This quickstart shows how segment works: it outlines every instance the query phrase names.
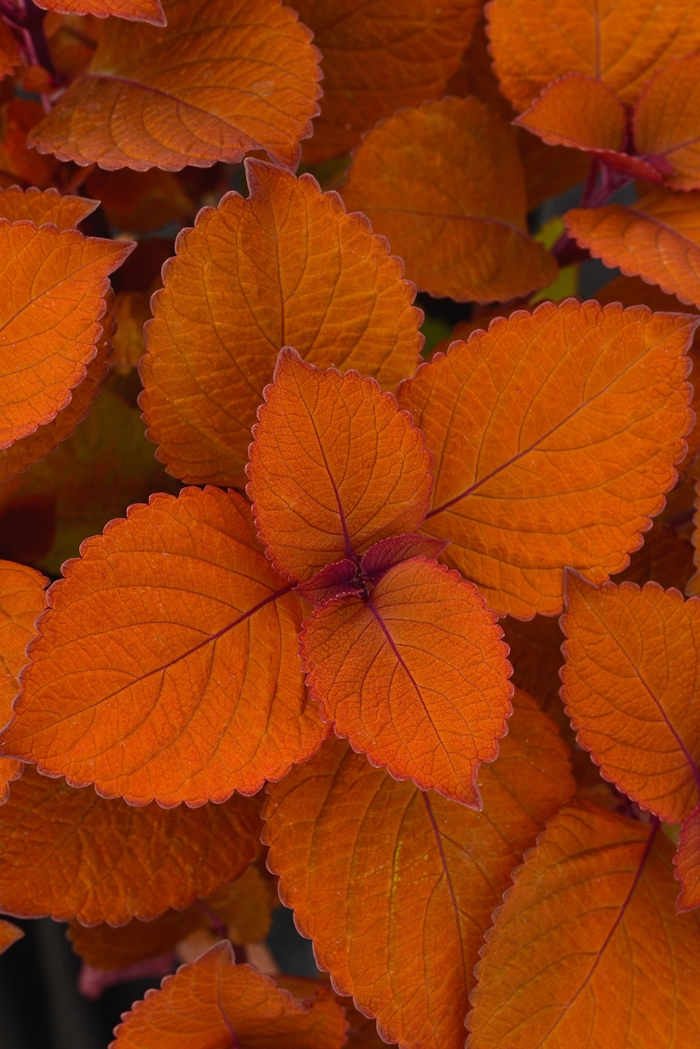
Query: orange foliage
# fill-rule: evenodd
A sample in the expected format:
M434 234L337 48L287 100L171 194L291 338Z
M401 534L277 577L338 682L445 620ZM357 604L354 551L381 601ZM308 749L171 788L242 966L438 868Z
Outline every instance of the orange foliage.
M132 1012L124 1014L124 1021L116 1030L114 1049L199 1049L203 1046L230 1045L234 1037L238 1049L274 1049L282 1044L287 1049L341 1049L346 1039L346 1025L342 1009L337 1005L331 992L320 986L313 997L300 1001L249 965L235 965L229 943L223 942L214 946L196 962L181 967L176 974L165 978L160 990L149 992L144 1001L136 1003Z
M73 13L83 15L92 15L102 18L113 16L134 21L151 23L163 27L166 23L161 0L35 0L40 8L59 13Z
M9 922L0 919L0 954L7 950L12 944L16 942L24 936L24 932L16 926Z

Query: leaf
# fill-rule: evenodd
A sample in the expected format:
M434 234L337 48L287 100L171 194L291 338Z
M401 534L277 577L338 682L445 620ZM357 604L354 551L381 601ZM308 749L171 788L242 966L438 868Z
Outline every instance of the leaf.
M405 260L408 274L422 291L459 300L504 301L548 285L557 274L555 261L527 234L524 176L513 130L478 100L449 98L395 114L368 134L356 151L342 195L348 208L365 211L376 230L388 237L394 250Z
M392 394L382 394L375 380L365 379L353 370L342 377L335 368L323 372L302 360L293 349L284 349L279 356L273 384L265 389L265 404L259 409L250 456L248 491L261 538L275 567L294 580L308 579L330 562L363 554L376 542L399 532L411 532L424 516L431 487L430 456L408 414L400 411Z
M264 149L275 163L293 169L299 161L301 139L311 133L311 118L317 113L318 81L317 51L310 43L311 32L298 22L295 13L274 0L163 0L168 26L158 30L119 20L108 22L88 71L70 86L52 111L32 133L30 142L40 151L85 165L95 162L106 171L126 167L142 172L154 166L173 172L189 165L206 168L218 161L237 163L251 150Z
M21 98L14 98L0 106L0 184L5 187L12 187L19 180L25 183L43 187L50 185L58 167L58 163L54 157L42 157L33 149L28 149L26 143L27 136L31 129L42 120L45 114L39 101Z
M164 979L160 990L152 990L123 1017L124 1022L115 1029L116 1039L112 1044L113 1049L198 1049L204 1046L235 1045L240 1049L272 1049L283 1045L285 1049L341 1049L346 1039L346 1024L343 1011L336 1003L331 992L320 986L314 997L299 1002L288 992L276 987L273 981L248 965L235 965L231 945L224 940L213 947L196 962L180 967L177 973Z
M74 13L80 15L91 15L101 18L112 16L139 22L147 22L157 26L166 26L166 20L160 0L36 0L37 6L46 10L62 13Z
M613 204L598 208L572 209L565 214L565 221L570 235L596 258L600 258L611 268L617 267L627 276L640 275L647 283L658 284L665 293L677 295L681 302L700 306L700 225L698 221L700 192L679 194L660 187L649 191L633 207Z
M122 291L117 294L114 310L117 327L113 340L113 353L109 362L111 368L115 369L118 374L127 376L137 368L146 351L143 328L146 321L151 320L150 297L147 292L133 291Z
M249 511L241 495L212 489L184 489L178 497L153 495L148 506L137 505L81 547L81 558L64 565L65 579L54 586L25 680L14 723L5 733L4 752L30 755L48 775L65 775L75 786L93 783L102 795L142 805L154 799L164 806L226 800L234 790L254 794L266 780L284 776L294 762L311 757L327 734L305 696L297 655L300 603L269 566L255 541Z
M4 449L0 449L0 484L4 484L14 476L25 471L33 464L38 462L72 436L78 424L83 421L99 390L99 385L105 374L112 349L111 341L114 330L113 306L114 298L112 292L108 291L105 297L107 311L100 321L102 332L97 341L95 357L85 367L85 378L70 392L70 401L51 422L40 426L33 432ZM48 488L54 487L65 493L68 479L65 473L50 477L48 486L40 485L42 496ZM4 503L3 490L0 486L0 506ZM27 487L32 488L31 480L26 478ZM71 505L71 512L76 513L76 507ZM38 473L46 474L40 467Z
M675 587L683 593L693 572L693 547L687 540L679 537L672 527L657 520L650 531L645 534L643 546L632 554L627 568L617 575L614 581L618 585L624 581L631 581L641 586L652 580L658 583L664 588Z
M259 853L259 807L256 802L238 795L221 805L206 805L194 810L182 806L166 811L155 805L137 809L119 800L104 800L92 790L76 790L64 781L41 776L30 765L13 788L8 802L0 808L0 911L22 917L52 916L56 921L76 918L87 925L102 922L121 926L134 917L149 921L171 907L181 909L216 890L222 883L238 876Z
M559 671L564 661L560 650L564 637L560 629L558 618L537 615L532 620L522 622L509 615L502 622L503 638L509 649L509 660L513 668L512 681L515 687L528 693L536 699L540 708L556 721L565 739L573 744L574 738L559 695L560 682Z
M700 10L692 0L636 0L633 4L616 2L600 8L586 0L493 0L487 5L488 34L496 72L503 92L519 112L525 109L550 82L573 71L595 78L614 90L625 104L633 103L652 74L675 59L700 48Z
M9 922L0 919L0 954L4 953L11 946L25 935L21 929Z
M13 35L6 23L0 20L0 79L12 74L17 67L21 65L21 58L17 44Z
M373 765L383 766L398 779L410 778L421 790L435 789L442 795L478 809L482 804L475 778L481 762L495 760L511 709L510 667L495 616L487 608L476 587L434 561L414 557L389 569L367 595L345 596L323 605L305 622L300 641L303 664L312 697L319 703L323 719L333 724L336 735L349 739L354 749L366 753Z
M457 69L462 52L468 45L479 14L480 0L449 0L438 5L422 0L375 0L362 4L348 0L294 0L300 19L313 30L315 43L323 55L323 97L320 116L314 121L314 137L304 145L304 158L310 164L348 153L377 121L390 116L398 109L443 96L448 79Z
M575 808L564 808L551 822L514 877L515 884L497 915L477 971L479 981L472 998L470 1049L553 1049L565 1046L604 1046L609 1049L651 1045L693 1046L700 1037L700 1013L697 995L700 924L695 916L674 914L671 844L651 826L582 802Z
M160 444L159 454L174 475L195 483L240 484L257 407L272 376L279 351L288 344L317 367L356 368L390 387L413 372L419 360L421 312L412 306L414 287L404 280L402 262L390 255L386 240L373 234L364 216L348 215L336 193L322 194L312 176L295 177L260 161L246 162L250 198L228 193L217 208L200 211L195 228L179 235L176 258L165 267L165 289L155 296L155 318L147 333L149 354L142 367L145 392L140 400L150 427L149 436Z
M562 697L581 745L589 750L605 776L640 805L670 823L681 822L700 802L700 737L695 699L700 672L694 654L700 635L700 601L694 598L685 602L678 590L666 590L651 581L641 590L634 583L606 584L599 590L574 573L566 574L566 611L561 624L567 639L564 649L567 664L562 672Z
M117 173L96 168L86 180L86 190L101 200L108 221L111 226L134 233L146 233L159 229L171 222L177 222L179 226L187 218L191 219L196 209L175 174L155 168L143 172L124 169Z
M70 391L85 378L86 366L95 355L102 328L99 322L105 311L105 297L109 288L108 275L118 267L131 250L132 244L85 237L76 230L59 231L49 226L36 227L28 221L13 223L0 218L0 252L3 262L0 272L0 346L5 347L2 375L0 448L6 448L14 441L33 433L41 425L51 422L70 401Z
M444 558L477 584L495 612L529 618L537 611L553 616L562 609L562 570L569 564L597 583L626 566L627 554L639 546L641 534L664 505L663 494L675 484L674 464L684 453L683 435L690 428L684 354L696 322L688 316L653 314L644 307L629 309L567 300L558 306L545 302L531 314L519 311L493 321L487 333L479 331L422 367L398 390L399 405L411 411L434 457L434 504L421 528L451 541Z
M671 173L664 181L675 190L700 189L700 121L698 117L700 62L700 56L693 55L672 62L654 76L644 89L634 112L633 123L635 145L639 152L657 155L663 158Z
M48 582L43 576L32 568L0 559L0 727L11 717L13 700L19 688L18 675L27 661L25 650L35 632L35 623L45 605L45 588ZM0 805L9 797L9 783L21 776L22 765L13 759L0 758Z
M687 911L700 907L700 806L688 815L681 826L678 849L674 859L675 875L682 885L682 890L677 902L677 908L679 912Z
M546 819L571 797L574 787L567 760L567 749L552 723L528 696L516 692L515 710L497 762L478 770L485 808L478 813L390 778L337 739L323 747L319 754L272 788L265 809L265 839L270 846L270 865L281 877L280 890L284 901L295 909L295 920L303 934L313 938L318 965L330 971L339 993L353 996L360 1010L377 1016L381 1038L427 1049L463 1049L467 995L473 984L472 970L492 912L510 881L510 872L537 837Z
M53 224L61 231L73 229L99 206L99 201L83 197L67 195L61 196L55 188L50 188L42 192L34 186L24 190L17 186L13 186L6 189L0 189L0 218L7 219L12 223L22 220L28 220L38 226L47 223Z

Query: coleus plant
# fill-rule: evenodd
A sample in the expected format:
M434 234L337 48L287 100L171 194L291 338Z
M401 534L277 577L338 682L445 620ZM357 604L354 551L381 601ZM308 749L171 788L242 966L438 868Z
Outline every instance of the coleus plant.
M685 0L597 4L519 0L476 0L344 2L129 0L4 0L0 5L2 88L0 491L1 722L0 913L68 921L88 994L129 973L169 972L116 1030L116 1049L368 1045L484 1049L693 1047L700 1041L700 722L697 709L700 614L688 536L698 449L689 376L700 303L697 158L700 9ZM333 985L256 969L278 891ZM424 361L416 290L473 304L442 349ZM593 255L623 271L591 301L566 296L578 262ZM579 180L582 157L589 170L579 206L533 238L539 204ZM140 358L141 406L156 459L138 426L134 365ZM641 180L635 204L611 200L632 179ZM151 232L188 223L172 245ZM0 950L21 934L2 920Z

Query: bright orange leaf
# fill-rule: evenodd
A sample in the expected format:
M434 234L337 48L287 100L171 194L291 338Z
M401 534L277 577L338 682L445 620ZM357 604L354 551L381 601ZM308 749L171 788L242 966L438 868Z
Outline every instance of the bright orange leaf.
M70 401L72 389L84 379L87 365L95 355L102 329L99 322L105 311L105 297L109 288L108 275L120 265L132 249L132 244L85 237L76 230L59 231L51 226L36 227L30 222L22 221L15 223L0 218L0 344L3 348L0 448L6 448L14 441L33 433L41 425L51 422Z
M193 230L182 232L177 243L177 257L165 267L165 287L155 298L155 318L147 332L149 354L142 367L145 392L140 400L150 427L149 436L160 444L159 454L172 474L192 483L240 484L253 425L266 383L271 380L279 351L287 344L318 367L356 368L389 387L411 374L419 361L421 312L411 305L415 290L403 278L402 262L390 255L386 240L373 234L364 216L348 215L336 193L322 194L312 176L296 177L261 161L246 162L250 198L228 193L217 210L203 209Z
M681 822L700 802L700 725L693 706L700 676L700 663L693 655L700 642L700 600L693 598L686 602L676 589L665 591L653 581L642 588L627 582L618 587L608 582L600 590L573 573L567 575L566 595L567 609L561 625L566 635L562 696L581 744L588 749L606 777L641 805L670 823Z
M657 73L644 90L634 113L633 125L635 146L638 152L658 155L666 162L670 176L664 180L676 190L700 189L700 118L697 113L700 102L700 55L693 55L673 62Z
M374 0L360 4L353 0L295 0L293 5L301 20L313 30L315 43L323 55L323 95L320 115L314 122L314 136L304 147L304 159L311 164L348 153L378 120L390 116L398 109L442 97L448 79L457 69L462 52L468 45L479 14L481 0L448 0L437 5L431 0Z
M400 385L399 404L411 411L434 456L434 504L421 528L451 541L444 558L478 584L495 611L529 618L537 611L552 615L562 609L562 569L573 565L597 583L626 566L627 553L637 548L650 520L664 505L663 495L676 481L673 465L684 453L683 435L690 429L689 394L684 356L696 322L688 315L653 314L644 307L629 309L568 300L557 306L545 302L531 314L520 311L493 321L488 332L478 331L420 368L415 378Z
M676 878L682 883L682 890L677 903L678 910L682 912L700 907L700 806L686 817L681 827L677 852L674 858Z
M346 1040L346 1024L343 1011L336 1003L331 991L319 985L314 997L300 1001L249 965L235 965L230 944L224 940L213 947L196 962L181 967L175 975L164 978L160 990L152 990L123 1017L124 1022L115 1029L116 1039L112 1044L113 1049L215 1049L231 1045L242 1049L341 1049Z
M168 26L161 29L116 19L108 22L88 71L70 86L52 111L32 133L30 141L40 151L85 165L95 161L106 170L128 167L141 171L156 166L173 172L189 165L208 167L217 161L238 162L251 150L264 149L275 163L294 169L300 156L300 140L309 134L319 92L318 52L310 43L311 32L297 21L296 14L276 0L163 0Z
M267 563L254 537L249 511L241 495L212 489L184 489L178 497L154 495L148 505L131 506L126 520L111 521L104 533L82 544L82 557L63 566L66 577L51 590L50 607L33 650L15 720L4 736L4 752L36 761L49 775L64 775L75 785L94 783L101 794L142 805L154 798L165 806L226 800L234 790L254 794L266 780L284 776L293 763L313 755L326 731L306 698L297 653L297 637L301 618L299 601Z
M21 220L29 220L38 226L49 222L62 231L76 228L78 224L98 207L100 202L89 198L67 195L61 196L55 188L42 191L33 186L24 191L16 185L5 189L0 189L0 217L14 223Z
M648 192L632 206L612 204L596 208L574 209L566 212L565 221L570 235L596 258L601 258L608 267L620 267L623 274L630 276L639 275L647 282L658 285L667 293L676 295L681 301L700 307L700 191L681 194L659 187Z
M161 0L36 0L38 7L58 13L72 13L80 15L91 15L103 18L114 16L124 19L150 23L159 26L164 26L166 22Z
M341 191L348 208L366 212L378 232L388 236L393 249L405 260L408 276L425 292L458 300L501 301L525 295L552 282L558 272L553 258L527 234L524 174L513 129L479 100L450 98L396 113L368 134L355 152L348 181Z
M423 790L431 789L476 809L482 804L476 780L479 763L495 759L511 708L510 668L498 625L474 585L444 567L424 558L411 558L385 571L368 595L338 597L315 611L302 630L301 651L311 695L320 705L322 718L332 723L336 734L349 739L354 749L366 753L372 764L384 766L398 779L410 778Z
M480 768L478 780L485 807L478 813L390 778L337 739L271 790L264 812L271 867L281 875L280 890L303 934L313 938L318 965L330 971L337 991L354 997L360 1009L378 1017L381 1034L387 1041L433 1049L463 1049L464 1021L480 944L512 870L535 840L547 819L570 798L574 785L567 762L567 750L551 721L526 694L516 693L515 710L497 762Z
M251 446L248 489L261 538L274 565L294 580L308 579L327 564L365 553L373 544L396 533L411 532L424 516L431 490L430 459L422 438L406 412L400 412L393 394L382 394L375 380L365 379L353 370L342 377L334 368L324 372L302 361L295 351L287 348L280 354L273 384L265 389L266 402L258 412L260 421L253 429L255 443Z
M656 828L583 802L578 807L564 808L553 820L514 878L515 884L497 915L476 973L479 981L473 996L468 1049L559 1049L585 1045L615 1049L647 1046L692 1047L700 1042L700 1000L696 992L700 970L700 919L695 915L675 915L670 842Z
M24 936L24 932L16 926L9 922L0 919L0 955L6 950Z
M194 810L182 806L166 811L155 805L136 809L120 800L102 800L92 789L77 790L58 780L38 775L29 765L0 812L0 911L25 918L49 914L57 920L76 918L87 925L102 922L120 926L134 917L147 920L157 917L170 907L182 909L239 875L259 852L259 807L256 801L237 795L222 805L206 805Z
M491 0L486 9L491 50L502 90L518 111L525 109L550 82L571 72L577 72L600 80L615 91L626 105L634 102L646 81L658 70L673 60L700 48L700 9L694 0L637 0L600 5L589 0Z

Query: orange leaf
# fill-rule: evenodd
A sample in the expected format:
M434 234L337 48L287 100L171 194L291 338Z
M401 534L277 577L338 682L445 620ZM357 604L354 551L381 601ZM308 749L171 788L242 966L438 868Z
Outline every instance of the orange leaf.
M193 811L185 806L164 810L155 805L137 809L119 800L103 800L91 789L76 790L63 781L38 775L31 765L13 787L8 803L0 808L0 911L22 917L49 915L58 920L76 918L87 925L102 922L121 926L134 917L149 921L170 908L183 909L242 872L259 852L259 807L256 802L238 795L221 805L205 805Z
M562 673L562 695L580 743L591 752L603 775L639 804L670 823L681 822L700 802L700 727L693 707L700 671L693 654L700 641L700 600L693 598L685 602L677 589L664 590L654 581L641 590L634 583L606 584L599 590L574 573L567 573L566 608L561 626L568 639L565 646L566 665Z
M485 802L480 814L393 779L336 739L271 790L264 812L271 867L281 875L281 893L303 934L313 938L317 962L331 973L339 993L353 995L360 1009L377 1016L383 1039L431 1049L463 1049L464 1019L480 944L512 870L535 840L547 819L570 798L574 788L565 747L553 724L527 695L516 693L515 710L497 762L479 769L479 785Z
M633 207L613 204L598 208L572 209L565 214L565 221L570 235L596 258L601 258L608 267L618 267L628 276L639 275L650 284L657 284L667 293L676 295L681 301L700 307L700 191L681 194L660 187L647 192Z
M266 402L258 411L260 421L253 429L255 443L251 446L248 491L263 542L274 565L294 580L309 579L326 564L362 554L378 541L399 532L411 532L424 516L431 488L430 456L408 414L399 410L393 394L382 394L376 382L352 371L343 376L334 368L324 372L302 361L295 351L287 348L280 353L273 384L265 389Z
M523 296L554 281L558 269L552 257L527 234L524 175L513 129L477 99L449 98L395 114L368 134L356 151L347 184L341 190L348 208L362 210L405 260L409 277L424 291L439 297L487 302Z
M474 808L482 808L476 777L480 762L495 760L511 709L510 667L495 618L474 586L436 562L414 557L389 569L366 595L344 596L321 606L305 624L301 636L301 651L311 695L320 705L322 717L332 723L337 735L349 739L354 749L366 753L372 764L384 766L398 779L410 778L423 790L431 789Z
M127 376L134 371L145 353L144 326L147 320L151 319L150 298L147 292L131 291L133 292L119 292L116 297L114 311L117 328L113 338L113 352L108 365L122 375Z
M422 529L451 540L444 558L479 585L492 609L528 619L537 611L552 615L562 609L562 569L570 564L598 583L625 566L628 553L640 545L640 534L649 527L649 517L664 508L663 494L675 484L674 464L684 453L683 435L690 427L685 351L697 321L687 315L653 314L643 306L628 310L569 299L557 306L545 302L531 314L519 311L493 321L488 332L477 332L419 369L415 378L402 384L398 393L400 406L411 410L435 458L433 504Z
M241 1049L341 1049L346 1040L346 1024L343 1011L336 1003L330 990L320 986L313 997L300 1002L250 965L234 965L231 945L223 940L192 964L181 966L177 973L164 979L160 990L152 990L123 1017L124 1022L115 1029L116 1039L112 1044L113 1049L196 1049L233 1045Z
M323 55L323 96L320 115L314 122L314 136L304 147L304 159L311 163L346 154L360 141L363 132L398 109L443 96L448 79L457 69L462 52L468 45L480 11L480 0L448 0L437 5L429 0L375 0L360 4L355 0L296 0L294 4L301 20L313 30L315 43Z
M514 878L514 884L497 916L477 971L479 981L472 998L470 1049L554 1049L584 1045L618 1049L634 1046L694 1046L700 1041L700 1010L697 987L700 972L700 922L695 915L675 915L670 842L653 827L583 802L556 815Z
M674 587L683 592L693 573L693 546L687 540L679 537L673 528L657 520L650 531L645 534L643 546L631 555L630 564L613 581L619 585L622 581L632 581L641 586L652 580L658 583L665 589Z
M12 74L17 67L21 64L21 58L17 44L13 35L6 23L0 19L0 79Z
M635 146L639 152L659 155L673 174L664 180L673 188L679 190L700 189L700 120L697 115L700 102L700 56L692 55L673 62L657 73L643 91L635 110L633 121Z
M164 290L155 297L155 318L147 333L149 355L143 363L144 392L141 402L150 426L149 436L160 444L159 454L173 474L192 483L240 483L255 416L282 346L289 345L318 367L356 368L389 387L413 372L419 360L421 312L413 307L414 287L402 279L403 263L390 255L386 240L373 234L364 216L347 214L336 193L322 194L311 175L299 178L259 161L246 161L250 198L228 193L218 208L201 211L194 229L183 232L177 241L177 258L167 263Z
M67 934L74 951L88 965L101 971L113 971L123 969L149 959L163 956L173 951L177 945L194 931L206 925L206 918L196 904L183 911L169 910L152 921L131 920L127 924L114 928L104 923L87 927L75 920L71 921Z
M59 13L72 13L80 15L91 15L103 18L114 16L124 19L150 23L159 26L165 26L166 20L160 0L36 0L37 6L43 9Z
M110 522L103 534L83 543L81 558L64 565L65 579L54 586L16 709L17 717L5 734L4 752L26 755L50 775L66 775L75 786L94 783L101 794L142 805L154 798L166 806L226 800L235 790L251 794L315 752L326 734L314 709L306 700L297 654L300 603L269 566L255 540L249 510L241 495L210 489L184 489L178 498L156 494L147 505L131 506L126 519Z
M275 163L294 169L300 156L300 140L311 133L311 118L317 113L318 81L317 51L310 43L311 32L297 21L296 14L276 0L163 0L168 26L159 30L120 20L108 21L94 57L85 74L72 84L51 112L32 133L30 142L40 151L85 165L95 161L107 171L127 167L140 171L156 166L172 172L188 165L207 167L220 160L236 164L251 150L264 149Z
M675 875L682 885L682 890L677 902L677 908L679 912L690 910L700 907L700 806L688 815L681 826L677 853L674 858Z
M694 0L634 0L633 4L616 2L602 7L587 0L491 0L486 9L489 22L488 30L495 67L503 92L519 111L525 109L550 82L571 72L577 72L601 81L616 92L624 103L634 103L648 77L674 59L700 48L700 9Z
M15 98L0 107L0 184L9 188L19 180L35 186L49 186L58 166L55 157L42 157L33 149L28 149L26 143L28 133L43 119L45 114L41 105L38 101L20 98Z
M43 192L35 187L24 190L17 186L13 186L6 189L0 189L0 217L14 223L21 220L29 220L37 226L47 223L53 224L61 231L73 229L99 206L99 200L91 200L87 198L67 195L61 196L55 188L49 188Z
M5 348L6 361L2 377L0 448L6 448L14 441L33 433L41 425L51 422L70 401L70 391L84 379L87 365L95 355L102 329L99 322L105 311L105 297L109 288L108 275L115 270L132 250L133 244L85 237L76 230L59 231L51 226L37 227L26 221L13 223L0 218L0 253L3 263L0 273L0 345ZM17 354L22 357L22 367L18 371Z
M104 171L97 167L86 180L86 190L101 200L108 221L111 226L134 233L144 233L159 229L171 222L177 222L180 226L185 219L191 220L196 208L185 192L176 174L155 168L142 172L125 169L118 172Z
M27 661L25 650L35 632L35 623L45 606L45 588L48 582L42 575L31 568L13 562L0 560L0 634L2 641L0 648L0 727L11 717L13 700L19 688L18 677L20 671ZM22 770L21 763L12 759L0 758L0 804L7 800L9 793L9 783L18 778Z
M11 923L0 919L0 955L25 935L23 931Z

